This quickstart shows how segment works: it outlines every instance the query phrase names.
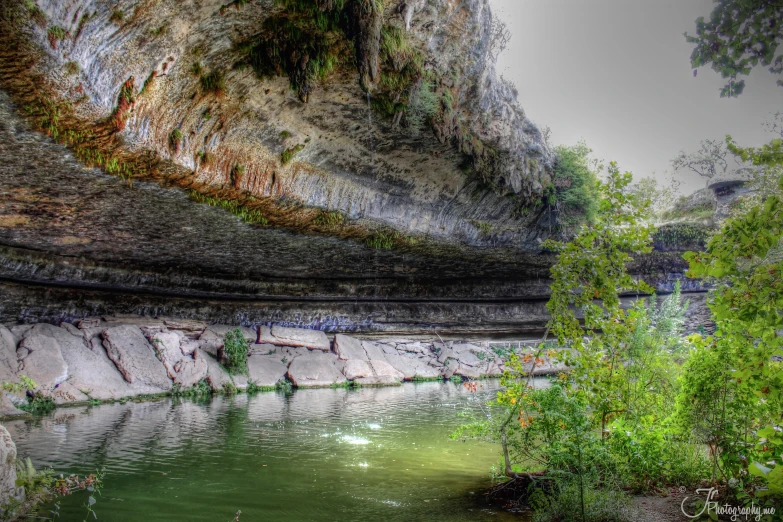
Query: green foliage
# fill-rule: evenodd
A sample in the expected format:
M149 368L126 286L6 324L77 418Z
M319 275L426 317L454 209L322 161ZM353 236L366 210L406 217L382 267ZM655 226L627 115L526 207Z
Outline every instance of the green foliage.
M342 35L342 24L347 18L347 12L343 11L344 1L338 1L323 5L313 1L301 0L277 0L288 11L284 14L268 17L262 24L260 35L256 41L240 49L246 56L244 63L249 63L261 78L285 75L289 77L290 86L303 102L307 102L316 82L324 78L339 65L341 57L349 54L347 41Z
M389 250L393 248L396 240L400 237L397 232L391 231L379 230L365 239L365 244L369 247L375 249L382 249Z
M760 65L768 68L772 73L779 74L783 73L783 55L776 55L777 48L783 35L783 3L764 0L715 0L715 6L708 19L700 16L696 21L696 35L685 34L687 42L695 45L690 62L695 69L709 64L713 70L729 81L721 90L721 97L736 97L743 93L745 84L744 80L735 80L739 76L748 76L753 68ZM778 80L778 85L783 85L783 81Z
M169 146L175 153L179 151L183 138L183 134L179 128L174 128L171 132L169 136Z
M583 141L572 147L560 146L556 148L556 158L553 175L552 188L549 192L548 203L558 210L558 221L569 228L584 223L590 223L595 220L598 209L598 200L597 177L596 173L591 167L589 159L590 150Z
M177 383L174 384L172 388L171 395L175 397L204 397L212 395L213 391L208 382L204 378L190 388L183 388Z
M64 70L67 75L72 76L79 74L80 70L79 64L73 61L69 61L64 64Z
M345 217L342 213L335 211L321 211L318 215L314 220L314 224L320 227L330 228L335 227L342 226L345 222Z
M221 70L215 70L207 74L202 74L200 77L200 82L202 90L205 94L215 94L216 96L220 96L225 92L226 86L225 73Z
M423 78L414 86L407 106L405 115L408 126L414 134L420 133L426 125L430 123L432 118L439 109L439 102L437 94L434 91L433 84L431 80Z
M684 256L689 263L688 276L707 279L713 286L709 306L716 324L715 334L711 336L694 336L693 342L699 348L690 363L694 367L686 372L685 385L694 395L690 405L686 396L680 405L681 417L694 426L694 431L711 446L714 453L713 469L725 476L738 476L744 458L758 463L775 462L778 467L783 466L782 446L752 435L751 428L761 426L759 433L775 428L780 421L779 413L783 409L783 337L779 333L783 326L783 257L780 250L783 237L783 199L773 194L742 216L725 220L720 232L712 237L705 252L689 252ZM769 155L769 148L738 150L756 165L775 165L782 161L778 155ZM699 415L695 403L701 402L708 408L718 406L719 410L708 415ZM783 495L783 491L768 481L769 491L778 496ZM783 191L783 177L779 186Z
M194 61L190 68L190 71L193 76L200 77L204 74L204 69L200 61Z
M241 181L244 176L245 172L245 168L243 165L235 164L231 169L229 178L230 184L236 188L239 188Z
M248 343L241 330L237 328L226 333L224 339L223 356L225 360L225 366L231 374L247 374Z
M154 29L150 30L150 35L156 38L163 35L167 33L169 28L167 23L165 23L161 25Z
M113 23L120 24L124 19L124 15L123 11L119 9L114 9L116 10L113 10L111 15L109 19L109 21Z
M485 235L490 235L493 229L492 224L482 221L476 220L472 220L469 222Z
M293 159L296 154L305 148L305 144L298 144L294 146L286 149L281 153L281 161L282 165L286 165Z
M290 132L286 130L282 130L279 135L282 140L284 140L291 136L291 132Z
M269 391L273 391L277 389L276 385L271 387L265 386L260 386L253 382L249 382L247 388L246 392L249 394L254 394L260 392Z
M44 28L46 27L47 19L46 15L37 5L34 0L25 0L25 7L29 15L34 22L40 27Z
M41 391L37 389L38 385L33 380L26 376L20 374L19 378L22 383L14 383L4 382L2 388L3 390L18 394L24 393L27 400L26 404L19 405L18 408L34 415L42 415L50 412L57 407L51 396L46 395Z
M578 514L581 522L634 522L638 520L634 515L631 504L631 499L621 491L610 491L604 488L582 488L577 483L559 480L556 484L554 494L538 496L541 500L537 506L533 518L533 522L558 522L568 520L576 520L573 515Z
M233 200L228 200L204 195L194 190L189 190L188 194L191 199L198 203L203 203L212 206L221 208L230 212L244 221L251 224L259 224L264 226L268 225L268 221L258 209L251 209ZM205 154L205 159L208 157Z
M68 34L66 30L61 27L57 26L53 26L48 29L47 34L50 44L54 50L55 48L56 50L58 42L67 38Z
M674 223L661 226L654 231L653 236L654 244L657 250L676 249L681 251L688 248L700 250L704 248L713 230L712 227L691 223Z
M277 382L275 386L275 391L281 391L285 393L293 393L293 384L289 381L284 379ZM285 360L282 362L285 364Z

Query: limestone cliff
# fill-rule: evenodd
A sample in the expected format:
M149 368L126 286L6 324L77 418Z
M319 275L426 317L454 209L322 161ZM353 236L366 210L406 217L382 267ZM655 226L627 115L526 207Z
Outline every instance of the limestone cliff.
M531 249L531 232L536 230L542 187L553 159L537 127L525 117L512 86L496 78L491 48L492 16L487 0L257 0L250 2L135 0L108 3L94 0L30 0L15 13L15 46L3 57L6 75L34 77L42 96L27 105L49 127L47 103L68 99L69 105L58 110L100 136L106 149L109 134L119 134L100 158L86 151L81 158L91 165L116 160L108 169L133 180L150 174L127 156L145 154L171 163L158 166L164 175L200 193L257 208L265 223L304 227L319 215L292 211L291 207L319 208L334 212L333 222L368 220L365 228L385 224L404 234L480 244L501 243ZM78 148L85 136L73 137Z

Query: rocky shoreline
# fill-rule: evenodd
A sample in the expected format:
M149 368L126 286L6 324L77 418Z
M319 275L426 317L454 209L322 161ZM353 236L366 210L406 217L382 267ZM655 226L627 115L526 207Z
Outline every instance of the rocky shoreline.
M14 385L31 378L36 384L34 391L6 385L0 400L0 418L11 418L29 414L22 410L32 395L51 399L56 406L80 405L165 395L187 394L189 390L206 389L219 393L252 390L271 390L281 386L301 388L355 386L394 386L406 381L441 380L469 380L501 376L510 351L508 343L430 342L398 338L366 340L337 333L332 340L323 331L276 326L238 327L249 344L246 375L231 374L220 364L224 336L237 326L208 324L204 322L164 317L104 316L84 318L73 323L62 322L59 327L46 323L0 326L0 382ZM535 368L536 375L556 373L563 368L545 357ZM518 342L515 348L532 350L532 343Z

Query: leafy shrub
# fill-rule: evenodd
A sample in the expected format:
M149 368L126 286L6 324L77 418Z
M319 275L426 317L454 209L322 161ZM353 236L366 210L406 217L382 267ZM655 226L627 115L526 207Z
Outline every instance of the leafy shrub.
M591 151L583 141L572 147L560 146L556 148L556 157L552 182L547 195L548 203L559 211L558 221L565 226L573 226L582 223L592 223L595 219L598 208L598 194L596 173L591 167L589 161L589 155Z
M634 514L630 497L619 491L613 491L602 488L580 488L578 483L570 481L556 483L555 492L549 495L541 494L534 496L536 507L533 518L533 522L555 522L577 520L581 522L634 522L638 519Z
M420 80L413 88L406 110L406 120L409 127L414 134L418 134L431 119L436 113L439 107L439 102L437 94L433 90L433 86L431 81L425 78Z
M118 24L122 22L124 19L124 15L123 11L119 9L114 9L109 19L110 22Z
M33 380L26 376L20 374L20 379L21 383L11 383L5 382L2 387L3 390L18 394L23 392L27 399L27 403L19 405L18 408L29 413L36 415L40 415L48 413L56 408L54 400L49 396L36 389L38 385Z
M248 341L244 338L241 330L237 328L226 333L224 339L223 355L225 362L224 364L230 373L237 374L247 374Z
M47 32L48 39L52 48L56 50L59 41L64 40L68 35L66 30L58 26L51 26Z
M202 74L200 77L200 81L202 89L205 94L213 94L220 96L225 92L226 86L225 73L219 69L206 74Z

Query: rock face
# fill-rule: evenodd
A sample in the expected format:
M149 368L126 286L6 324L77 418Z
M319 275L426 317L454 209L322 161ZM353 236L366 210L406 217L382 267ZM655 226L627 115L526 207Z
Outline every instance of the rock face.
M156 356L154 350L137 327L128 325L109 328L103 332L104 339L103 343L109 356L128 383L143 383L163 391L167 391L171 389L172 384L161 361Z
M17 487L15 483L17 478L16 469L16 464L17 454L16 447L9 433L5 427L0 424L0 504L6 504L11 498L21 500L24 494L23 488Z

